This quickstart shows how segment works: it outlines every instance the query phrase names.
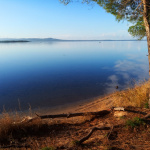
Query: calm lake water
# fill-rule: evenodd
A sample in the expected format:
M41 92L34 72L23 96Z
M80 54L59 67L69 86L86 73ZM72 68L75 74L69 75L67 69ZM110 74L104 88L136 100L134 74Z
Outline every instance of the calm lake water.
M103 41L99 43L98 41L93 41L91 42L65 42L29 43L18 43L0 44L0 110L2 110L3 106L7 109L18 109L18 100L23 110L29 108L29 103L33 108L42 107L51 107L59 105L66 104L100 96L110 93L116 90L114 86L118 85L120 90L127 88L133 80L139 81L143 81L144 79L148 79L148 68L147 45L146 41Z

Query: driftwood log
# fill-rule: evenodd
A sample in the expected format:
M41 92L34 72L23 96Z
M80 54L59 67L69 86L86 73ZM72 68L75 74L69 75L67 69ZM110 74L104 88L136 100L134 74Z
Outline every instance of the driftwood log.
M147 113L145 112L133 110L129 108L125 108L124 111L135 113L142 114L143 115L147 115Z
M68 118L80 116L86 116L93 115L100 116L104 116L110 113L110 110L103 110L101 111L95 112L91 112L79 113L75 113L65 114L51 115L47 115L39 116L39 115L37 116L41 119L54 118L65 118L63 117Z
M68 118L82 116L87 116L92 115L102 117L109 114L111 111L112 110L101 110L103 111L94 112L90 112L80 113L76 113L64 114L50 115L43 115L41 116L37 114L36 113L37 117L33 118L28 120L27 122L31 122L32 121L40 118L41 119L46 119L51 118L49 119L60 118Z

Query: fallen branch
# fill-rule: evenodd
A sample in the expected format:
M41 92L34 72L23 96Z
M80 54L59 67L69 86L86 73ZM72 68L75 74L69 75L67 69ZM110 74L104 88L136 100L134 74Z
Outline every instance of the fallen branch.
M110 130L112 128L110 127L103 127L97 128L99 127L94 127L89 133L88 135L79 140L78 144L82 144L84 141L88 140L93 133L94 131L101 130Z
M148 114L145 112L139 111L128 109L130 108L125 108L125 111L132 112L132 113L136 113L144 115Z
M146 115L148 114L145 112L140 111L136 110L131 109L133 108L125 107L127 108L121 107L115 107L113 108L112 109L112 110L117 111L125 111L135 113Z
M112 110L101 110L103 111L94 112L90 112L80 113L76 113L64 114L50 115L45 115L41 116L37 114L36 115L38 116L27 121L30 122L36 119L41 118L39 119L43 119L52 118L50 119L59 118L68 118L80 116L86 116L93 115L97 116L102 117L109 114L111 111Z
M149 113L142 118L142 119L146 119L150 118L150 113Z
M109 141L109 138L114 128L114 126L112 126L111 131L107 134L107 138Z

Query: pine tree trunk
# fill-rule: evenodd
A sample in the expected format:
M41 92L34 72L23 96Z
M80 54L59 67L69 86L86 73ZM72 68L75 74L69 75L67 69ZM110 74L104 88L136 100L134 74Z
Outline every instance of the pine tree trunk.
M148 48L148 53L149 67L149 80L150 78L150 0L142 0L143 4L143 9L144 7L143 12L143 18L146 31L147 40ZM149 93L148 92L149 98L148 96L149 100L149 109L150 107L150 84L149 87L148 91Z
M150 39L147 40L148 48L148 54L149 68L149 81L150 79ZM147 91L148 93L148 97L149 101L148 99L149 109L150 107L150 84L149 87Z

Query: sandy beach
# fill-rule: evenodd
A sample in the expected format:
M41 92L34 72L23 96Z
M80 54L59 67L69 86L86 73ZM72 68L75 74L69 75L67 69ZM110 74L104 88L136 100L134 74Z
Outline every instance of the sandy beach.
M33 113L37 113L42 115L45 114L45 115L48 114L56 114L67 113L84 112L91 112L98 111L112 107L113 103L113 100L112 95L114 94L110 94L102 97L96 97L85 101L81 101L69 104L62 105L54 107L50 108L52 107L43 108L39 108L32 110Z

